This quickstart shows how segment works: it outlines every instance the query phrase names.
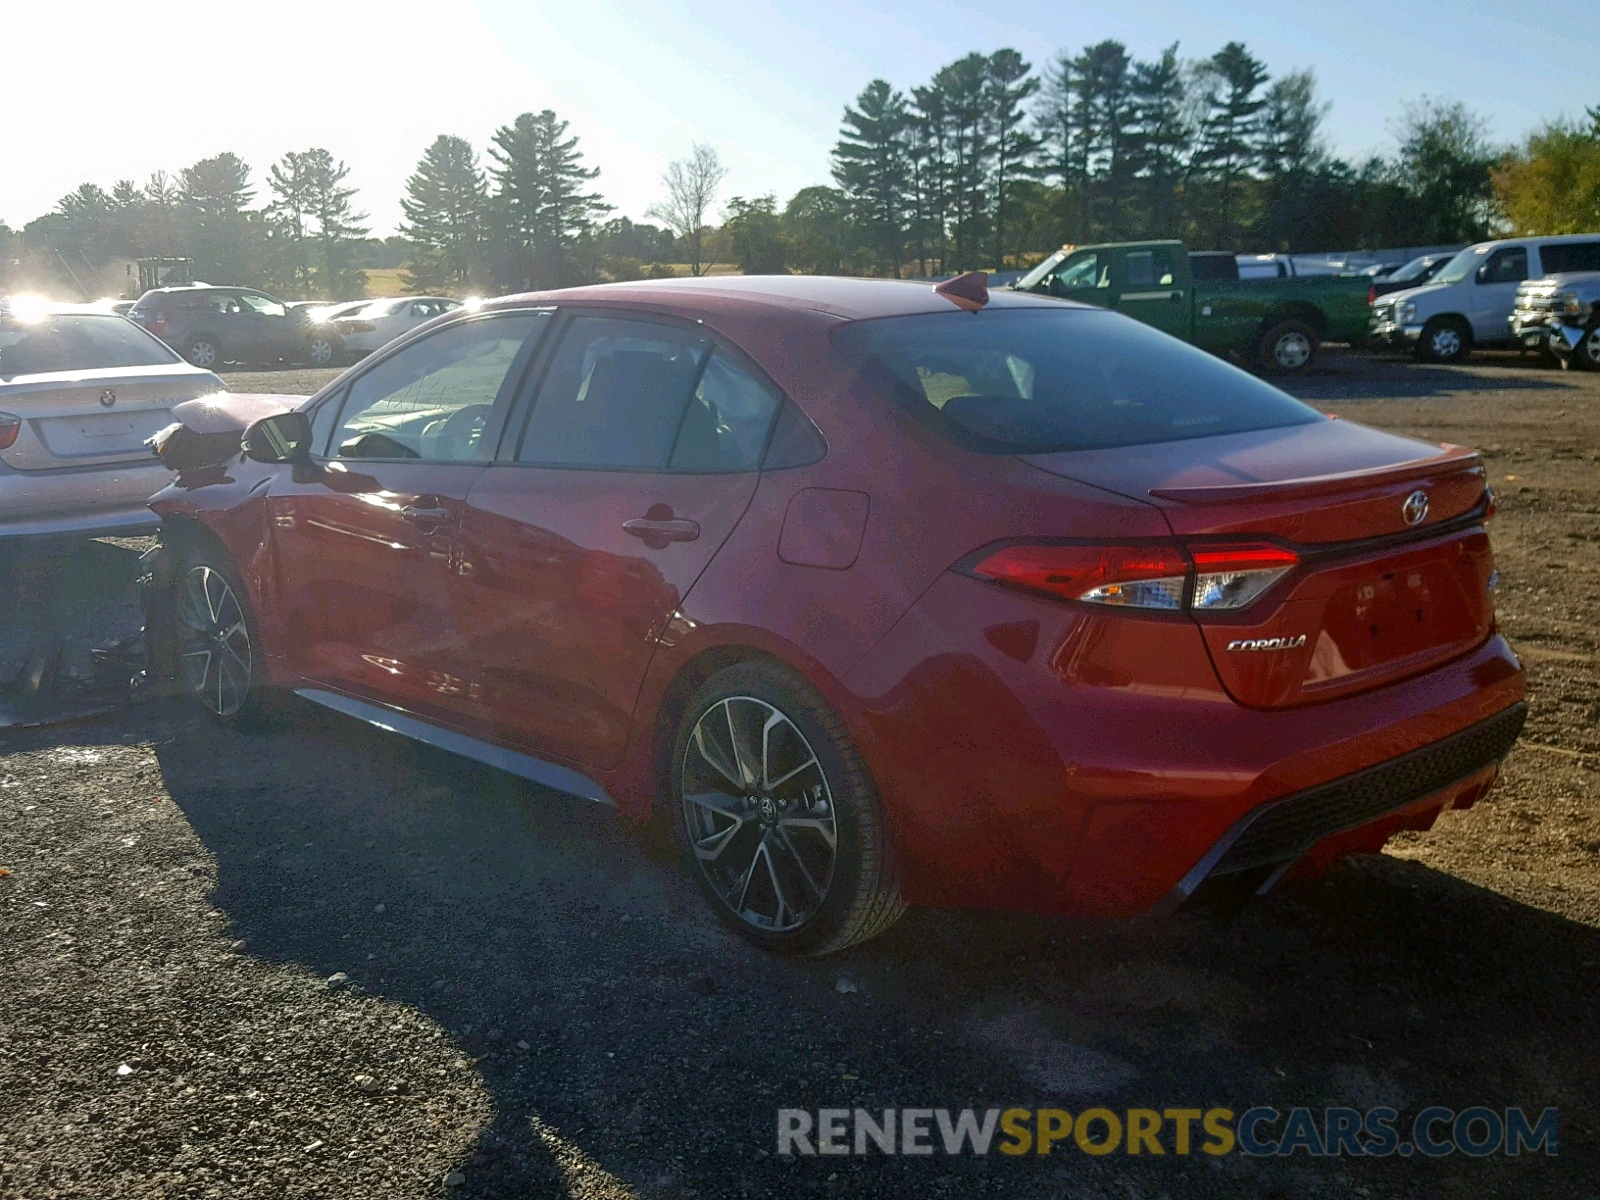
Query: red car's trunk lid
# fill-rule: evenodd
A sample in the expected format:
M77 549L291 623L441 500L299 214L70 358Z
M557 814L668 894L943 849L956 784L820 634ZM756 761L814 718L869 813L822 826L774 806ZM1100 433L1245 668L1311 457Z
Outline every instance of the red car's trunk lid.
M1038 468L1145 500L1160 508L1176 536L1191 546L1261 540L1290 545L1300 554L1300 564L1256 602L1238 613L1196 613L1221 682L1241 704L1280 707L1331 699L1419 673L1482 644L1494 624L1489 584L1493 566L1487 535L1475 515L1485 503L1485 472L1476 454L1459 447L1430 445L1342 421L1330 420L1250 433L1104 450L1027 456Z

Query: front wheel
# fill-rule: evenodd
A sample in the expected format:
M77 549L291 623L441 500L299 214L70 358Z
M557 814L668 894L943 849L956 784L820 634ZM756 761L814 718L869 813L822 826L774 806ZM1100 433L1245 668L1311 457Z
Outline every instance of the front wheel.
M1459 362L1467 358L1472 348L1471 332L1462 321L1450 318L1434 318L1425 325L1419 340L1417 353L1425 361L1439 363L1450 363Z
M313 336L306 345L306 357L312 366L323 367L332 364L337 354L338 348L335 342L331 337Z
M213 370L220 365L222 360L220 346L210 337L197 337L190 340L185 347L184 356L191 364L204 369Z
M241 723L260 710L262 654L256 626L243 591L232 568L219 552L200 546L186 555L174 588L174 619L178 677L184 688L213 717L225 723Z
M1559 358L1563 369L1600 371L1600 320L1596 320L1587 329L1581 341L1569 351Z
M1270 326L1262 336L1257 349L1257 363L1265 373L1280 375L1297 373L1306 369L1314 359L1318 346L1317 333L1308 325L1298 320L1283 320Z
M772 662L746 662L723 670L702 685L689 704L673 752L672 789L685 856L695 877L717 914L744 937L768 950L821 956L887 930L903 913L890 834L873 784L839 717L809 683L787 668Z

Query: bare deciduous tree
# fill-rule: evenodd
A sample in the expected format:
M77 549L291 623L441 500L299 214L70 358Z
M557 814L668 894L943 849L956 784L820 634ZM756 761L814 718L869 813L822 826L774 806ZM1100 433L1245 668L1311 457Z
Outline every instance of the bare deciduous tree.
M648 209L646 214L667 223L688 253L691 276L703 275L706 264L702 261L703 231L707 215L720 184L727 174L714 148L707 144L696 143L689 158L673 161L663 176L668 195L666 201Z

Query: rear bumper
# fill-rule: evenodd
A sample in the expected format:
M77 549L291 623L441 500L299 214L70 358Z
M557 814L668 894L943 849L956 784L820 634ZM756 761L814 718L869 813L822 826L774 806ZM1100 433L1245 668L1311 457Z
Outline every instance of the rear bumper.
M1525 697L1520 663L1500 636L1423 673L1334 700L1274 710L1236 704L1220 687L1199 628L1189 621L1088 616L1081 611L952 575L936 584L844 681L861 707L851 721L902 851L902 882L907 901L942 907L985 907L1112 917L1168 908L1215 872L1248 817L1426 749L1513 708ZM1364 808L1318 827L1309 850L1293 844L1282 858L1315 861L1328 845L1375 850L1393 830L1382 823L1399 811L1409 824L1429 823L1442 807L1458 801L1449 779L1387 794L1372 816ZM1364 836L1352 842L1344 817L1356 821Z
M25 472L0 467L0 539L140 533L154 529L159 521L146 502L172 479L171 473L154 458L149 463L107 468Z
M1489 791L1500 762L1516 742L1527 717L1526 704L1519 702L1490 717L1431 744L1312 789L1264 804L1239 819L1157 906L1158 911L1174 911L1190 900L1202 887L1228 877L1246 877L1256 893L1264 893L1312 849L1337 837L1374 827L1387 839L1391 819L1400 816L1399 828L1415 827L1422 819L1426 828L1444 807L1467 807Z

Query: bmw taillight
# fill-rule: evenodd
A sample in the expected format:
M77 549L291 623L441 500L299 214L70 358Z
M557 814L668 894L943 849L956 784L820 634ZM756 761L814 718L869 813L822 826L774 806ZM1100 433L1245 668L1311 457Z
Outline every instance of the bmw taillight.
M10 449L15 443L20 432L21 420L9 414L0 413L0 450Z
M1056 598L1083 603L1148 611L1222 612L1242 609L1256 601L1299 564L1293 550L1267 543L1200 544L1185 549L1172 542L1131 543L1013 544L986 553L965 569L974 576Z

